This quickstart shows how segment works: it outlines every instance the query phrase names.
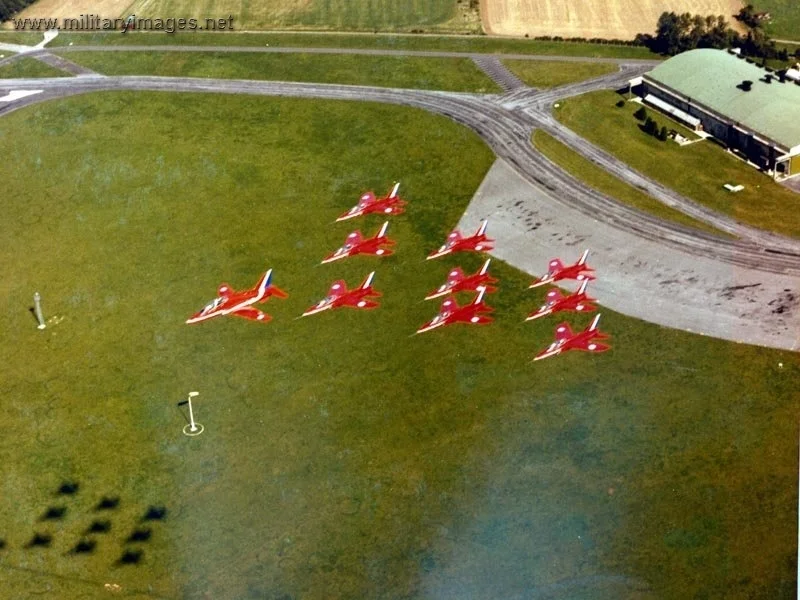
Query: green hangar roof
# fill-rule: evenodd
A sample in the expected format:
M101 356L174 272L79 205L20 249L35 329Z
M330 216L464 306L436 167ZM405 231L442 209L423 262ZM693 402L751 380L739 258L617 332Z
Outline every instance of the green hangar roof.
M647 79L664 86L681 96L686 97L701 105L781 146L791 149L800 145L800 86L790 81L781 84L775 76L769 85L763 80L767 72L761 68L725 51L712 49L696 49L672 57L645 75ZM746 92L738 87L745 79L753 82L751 90Z

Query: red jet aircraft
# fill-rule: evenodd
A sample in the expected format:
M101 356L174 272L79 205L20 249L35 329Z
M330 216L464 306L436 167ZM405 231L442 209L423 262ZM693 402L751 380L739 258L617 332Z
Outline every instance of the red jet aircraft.
M417 330L417 334L426 332L439 327L455 323L484 324L491 322L493 319L479 313L488 313L494 310L482 301L486 289L480 287L478 293L472 303L460 307L453 296L449 297L442 303L439 313L430 321Z
M381 247L382 245L390 246L394 245L395 241L388 238L385 234L389 224L387 220L383 225L378 233L373 238L363 239L360 231L356 231L349 234L346 239L345 245L341 247L332 254L322 260L322 264L333 262L347 257L359 254L368 254L380 256L388 256L392 254L391 250Z
M438 298L447 294L456 293L460 291L478 291L482 286L487 293L493 293L498 289L487 284L499 282L496 278L490 276L487 272L491 259L487 259L481 269L477 272L469 276L465 276L461 268L457 267L449 272L446 283L442 285L436 290L425 297L426 300Z
M564 266L560 260L556 258L550 261L547 273L539 279L532 283L528 288L534 288L557 281L567 279L572 279L580 281L589 280L593 280L596 278L590 273L595 270L584 264L589 253L588 248L574 265Z
M397 194L400 183L396 183L393 189L386 197L378 199L372 191L364 193L360 198L358 204L337 219L337 221L342 221L367 214L376 213L390 214L394 215L403 213L406 202L401 199Z
M374 297L380 297L381 293L373 290L371 285L375 272L373 271L366 278L359 287L351 290L347 290L346 283L340 280L333 283L329 291L327 296L314 306L305 311L301 316L309 316L330 309L345 307L368 309L379 307L378 303L368 299Z
M479 251L477 252L492 250L494 240L486 237L485 232L488 222L487 220L483 220L477 232L472 236L464 238L457 229L450 233L444 245L438 250L429 255L427 259L432 259L459 251Z
M555 331L555 341L546 349L533 358L534 361L554 356L569 350L579 350L593 352L603 352L611 348L608 345L592 341L597 340L608 339L609 336L596 328L599 321L600 315L598 314L594 319L589 327L583 331L577 333L573 333L568 323L563 323L558 326Z
M236 292L226 284L220 285L218 289L218 297L185 322L191 324L222 315L233 315L257 321L267 322L272 318L251 305L260 302L265 302L271 296L282 298L289 297L285 292L271 284L272 269L269 269L255 287L249 290Z
M525 320L528 321L554 313L562 311L593 311L597 309L592 303L597 301L595 299L587 296L585 292L589 280L584 280L577 292L568 296L563 296L560 291L556 288L549 291L546 296L546 303L536 311L531 313Z

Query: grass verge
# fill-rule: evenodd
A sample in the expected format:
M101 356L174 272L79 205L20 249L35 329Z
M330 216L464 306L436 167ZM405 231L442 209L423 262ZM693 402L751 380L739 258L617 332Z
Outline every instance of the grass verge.
M567 65L556 62L504 59L503 64L529 86L540 88L549 88L585 80L611 73L618 69L617 65L606 63L588 63L572 62Z
M166 45L170 44L185 45L263 46L357 48L362 49L374 48L395 50L473 52L482 53L581 56L603 58L642 59L663 59L645 48L576 42L560 42L475 36L439 36L417 35L317 33L272 32L268 33L230 33L226 34L133 32L123 34L117 33L62 33L50 43L48 47L75 45Z
M695 201L752 226L794 237L800 237L800 212L795 210L798 196L709 141L701 142L682 147L670 142L662 142L642 132L633 114L641 105L628 103L620 109L614 105L621 97L610 91L599 91L562 101L554 113L560 121L593 143L610 152L639 171ZM725 183L745 185L744 191L733 194L723 188ZM668 119L648 109L657 121L666 123Z
M106 75L152 75L274 80L345 84L471 92L498 92L500 88L480 70L470 59L430 58L350 55L290 54L151 52L120 53L116 52L75 52L62 53L66 58Z
M533 144L541 153L572 175L598 191L642 211L667 220L724 237L730 237L728 234L669 207L617 178L607 172L543 131L537 129L533 136Z
M32 46L33 46L44 40L43 32L23 31L13 31L0 29L0 43L18 44Z
M0 65L0 79L23 78L48 77L60 77L69 76L69 74L44 63L33 58L27 57L21 57L10 63L5 65Z
M757 12L769 12L772 18L764 24L765 31L772 37L780 39L786 39L800 41L800 6L793 0L755 0L753 3Z

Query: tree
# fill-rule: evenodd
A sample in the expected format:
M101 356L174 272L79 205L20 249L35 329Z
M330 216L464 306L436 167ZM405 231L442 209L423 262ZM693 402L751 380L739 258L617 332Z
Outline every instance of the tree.
M634 117L639 120L642 121L648 118L647 112L644 106L642 106L634 113Z
M679 52L680 48L680 32L679 19L677 14L673 12L663 12L659 18L656 30L656 35L654 41L654 50L662 54L673 55Z
M756 15L753 5L749 4L741 9L735 16L736 19L751 28L756 28L760 26L760 22Z
M662 141L666 141L668 138L668 134L666 126L662 126L660 130L658 135L658 139Z
M710 16L693 15L686 13L679 15L673 12L663 12L659 18L656 28L656 35L640 34L636 36L636 43L644 45L654 51L662 54L671 55L696 48L725 48L739 42L739 35L729 28L723 16Z

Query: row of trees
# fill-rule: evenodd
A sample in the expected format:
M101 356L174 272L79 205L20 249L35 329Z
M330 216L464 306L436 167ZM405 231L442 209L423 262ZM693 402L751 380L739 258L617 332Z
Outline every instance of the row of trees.
M636 38L641 44L660 54L673 55L696 48L726 48L738 41L738 34L731 29L723 16L709 16L693 15L685 13L679 15L674 12L664 12L660 17L657 24L655 36L648 34L638 34Z
M696 48L717 48L722 49L735 46L741 48L742 53L747 56L788 61L790 57L786 48L778 49L775 44L760 27L760 20L747 17L745 23L755 23L744 37L729 27L723 16L704 16L687 13L663 12L658 21L655 34L637 34L636 42L649 48L655 52L666 55L673 55ZM800 58L800 49L794 54Z
M0 22L8 20L15 14L27 6L33 3L36 0L0 0Z
M634 117L643 122L640 127L643 131L661 141L665 141L669 138L669 133L665 125L659 128L658 123L648 115L645 107L641 107L634 113Z

